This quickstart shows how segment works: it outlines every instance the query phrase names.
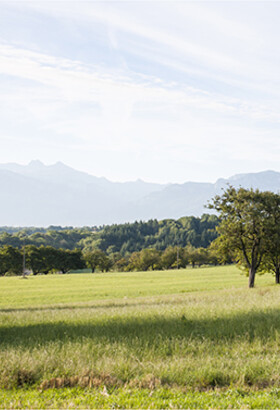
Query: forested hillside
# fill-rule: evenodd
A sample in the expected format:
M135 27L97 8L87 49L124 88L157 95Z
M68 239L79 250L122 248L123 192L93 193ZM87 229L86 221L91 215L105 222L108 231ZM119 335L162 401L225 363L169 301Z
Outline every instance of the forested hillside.
M218 218L214 215L210 215L204 214L201 218L191 217L184 217L177 220L167 219L162 221L152 220L145 223L140 221L130 224L125 224L106 226L99 234L97 243L99 248L104 251L115 252L119 252L123 254L139 251L145 248L154 248L158 250L163 250L170 246L177 246L184 247L189 244L195 247L208 247L211 242L217 237L216 228L218 224Z
M138 222L122 224L116 224L103 227L65 228L51 226L49 229L39 228L23 228L25 229L4 227L0 228L0 246L9 245L17 248L21 248L25 245L46 246L72 250L74 249L89 250L97 248L109 254L119 252L123 255L141 250L147 248L154 248L158 250L164 250L170 246L177 246L184 247L189 244L195 247L208 247L211 242L217 237L216 228L219 222L217 216L205 214L201 218L191 217L184 217L177 220L169 219L159 221L155 219L147 222Z

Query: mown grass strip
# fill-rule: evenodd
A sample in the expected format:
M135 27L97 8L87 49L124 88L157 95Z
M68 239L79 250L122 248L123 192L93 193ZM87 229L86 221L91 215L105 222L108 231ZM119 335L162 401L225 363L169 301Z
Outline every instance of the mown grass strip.
M209 409L213 408L218 409L230 408L267 409L276 409L280 407L280 390L249 391L232 389L224 390L214 390L201 392L197 391L184 391L176 389L166 389L162 388L154 390L144 389L140 390L127 388L121 388L109 390L102 387L98 389L83 389L79 388L57 389L53 389L42 391L31 389L5 390L0 391L0 408L10 409L37 408L43 409L72 408L94 408L136 409L140 408L147 409L167 409L174 408L183 409L187 408L192 409L200 408Z

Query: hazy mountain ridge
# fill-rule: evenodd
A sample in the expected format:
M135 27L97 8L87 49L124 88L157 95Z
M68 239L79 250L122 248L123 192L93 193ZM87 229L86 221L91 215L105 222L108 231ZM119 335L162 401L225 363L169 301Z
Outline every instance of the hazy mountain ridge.
M280 173L273 171L267 171L256 173L238 174L226 179L220 178L214 183L187 182L182 184L154 184L138 180L134 182L111 182L105 178L92 176L84 172L77 171L59 162L53 165L47 166L39 161L32 161L29 165L25 166L13 163L5 164L0 164L0 188L1 192L0 213L0 225L24 226L71 225L75 226L90 225L98 225L127 222L138 220L173 218L189 215L199 216L208 211L204 207L210 199L229 184L248 188L252 187L276 192L280 190Z

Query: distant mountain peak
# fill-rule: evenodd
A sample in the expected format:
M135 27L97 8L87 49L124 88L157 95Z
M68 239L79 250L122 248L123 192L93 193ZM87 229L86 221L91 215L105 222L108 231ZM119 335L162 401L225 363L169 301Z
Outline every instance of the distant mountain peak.
M52 165L52 167L61 168L70 168L70 167L66 165L62 162L61 161L57 161L56 163Z
M232 181L238 180L245 177L247 178L250 177L257 177L262 176L266 177L271 176L279 176L279 172L278 172L271 170L264 170L264 171L245 173L236 174L228 178L227 180Z
M33 160L29 162L28 167L34 167L32 168L39 167L45 167L45 164L39 160Z
M206 212L204 207L216 194L220 195L222 191L229 184L238 187L250 188L280 192L280 173L270 170L254 173L238 174L226 179L218 179L216 183L194 182L162 184L147 183L140 179L128 182L112 182L103 177L96 177L87 173L72 168L60 161L50 165L46 165L39 160L33 160L27 166L13 163L0 164L0 189L1 193L0 214L0 225L20 225L24 226L33 225L41 226L48 225L63 225L67 226L98 225L117 223L139 220L178 218L187 215L199 216Z

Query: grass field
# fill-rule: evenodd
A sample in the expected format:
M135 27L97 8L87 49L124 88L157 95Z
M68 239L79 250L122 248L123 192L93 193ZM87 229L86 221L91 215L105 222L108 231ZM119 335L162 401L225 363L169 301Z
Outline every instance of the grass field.
M152 408L198 408L216 407L280 408L280 287L275 286L272 275L257 276L256 289L247 289L247 279L234 266L161 272L58 275L31 277L25 280L15 277L0 278L0 404L6 408L55 408L59 407Z

